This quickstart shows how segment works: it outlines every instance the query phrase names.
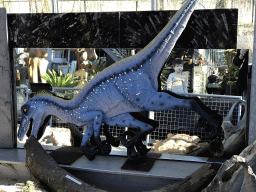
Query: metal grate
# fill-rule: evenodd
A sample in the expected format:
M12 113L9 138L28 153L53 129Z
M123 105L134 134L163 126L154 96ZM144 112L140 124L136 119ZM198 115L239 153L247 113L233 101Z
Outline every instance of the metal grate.
M168 110L157 112L150 112L150 118L155 120L159 122L159 126L153 133L148 136L148 143L153 143L157 140L164 140L167 138L167 134L171 133L174 134L181 134L196 135L202 138L209 133L204 130L200 129L196 131L194 126L197 124L200 117L198 114L193 111L189 110L185 108L180 108L178 109ZM219 114L225 117L235 102L242 99L242 97L234 96L214 95L192 94L186 94L186 96L195 97L195 96L199 97L204 104L213 110L217 110ZM233 114L232 123L236 124L239 120L241 112L241 106L237 106ZM216 138L223 140L224 136L223 131ZM205 139L201 139L202 142L210 140Z

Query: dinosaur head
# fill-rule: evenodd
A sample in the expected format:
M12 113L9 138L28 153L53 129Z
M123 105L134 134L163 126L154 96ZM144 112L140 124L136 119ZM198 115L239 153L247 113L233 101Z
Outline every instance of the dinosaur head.
M37 139L40 139L42 136L48 122L50 118L50 115L49 117L45 117L44 112L44 108L42 104L38 104L38 103L32 100L29 100L21 107L22 117L20 125L18 132L18 139L20 140L27 134L28 138L32 133Z
M28 129L31 134L32 124L33 120L35 116L36 107L31 105L31 102L29 101L21 107L22 117L20 125L18 132L18 137L20 141L28 131Z

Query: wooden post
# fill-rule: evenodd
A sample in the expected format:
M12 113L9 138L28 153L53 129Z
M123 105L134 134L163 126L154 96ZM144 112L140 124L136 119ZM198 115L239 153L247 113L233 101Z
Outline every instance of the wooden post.
M7 36L7 14L5 8L0 8L0 148L14 148L16 145L16 126L17 126L15 109L16 101L15 85L14 66L11 66L9 55L8 43Z

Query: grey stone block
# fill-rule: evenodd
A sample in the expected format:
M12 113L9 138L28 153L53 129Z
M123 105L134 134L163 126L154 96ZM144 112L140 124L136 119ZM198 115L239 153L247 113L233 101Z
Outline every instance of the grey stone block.
M0 148L13 148L15 144L14 134L15 126L16 126L14 109L15 103L13 102L15 93L13 92L14 88L14 79L12 67L11 68L9 57L9 53L7 35L7 14L5 8L0 8Z

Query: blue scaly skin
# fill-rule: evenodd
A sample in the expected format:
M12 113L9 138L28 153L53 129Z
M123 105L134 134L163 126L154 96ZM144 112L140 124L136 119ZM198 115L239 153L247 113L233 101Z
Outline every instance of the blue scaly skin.
M141 143L142 138L153 131L157 126L156 124L139 120L132 115L134 112L149 111L159 111L172 109L178 107L187 108L196 111L201 117L207 121L212 130L208 137L211 138L217 135L222 122L222 117L215 112L208 108L197 98L190 98L182 96L166 91L160 91L159 82L159 74L164 64L180 35L184 29L196 5L198 0L187 0L182 7L168 23L165 27L145 48L135 55L122 60L112 65L104 70L91 80L81 91L76 97L71 100L64 100L52 95L48 93L40 93L31 99L21 108L22 112L22 119L18 134L20 140L27 132L39 137L41 136L48 120L51 114L67 122L82 126L87 125L87 129L84 135L81 143L81 147L87 157L92 161L97 153L109 154L110 150L110 143L102 143L100 137L100 128L103 123L109 126L140 128L140 132L135 135L130 141L120 137L120 139L127 148L129 159L135 159L138 155L135 149L141 154L146 154L148 150ZM89 147L89 141L93 135L97 146ZM29 121L33 119L33 129L28 129ZM108 139L111 136L107 130Z

